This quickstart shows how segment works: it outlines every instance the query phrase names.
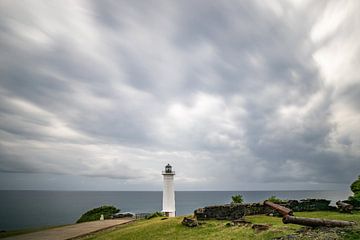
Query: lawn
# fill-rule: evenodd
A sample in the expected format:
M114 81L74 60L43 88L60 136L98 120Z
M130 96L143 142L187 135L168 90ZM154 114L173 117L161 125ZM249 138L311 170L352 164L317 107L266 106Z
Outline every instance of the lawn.
M206 224L193 228L189 228L180 224L183 217L170 218L162 221L160 217L149 220L140 220L127 225L117 227L117 228L96 233L92 235L82 238L84 240L103 240L113 240L120 239L124 240L129 239L133 240L142 239L185 239L189 240L196 239L263 239L269 239L293 233L297 230L301 228L301 226L290 224L284 225L280 218L262 215L250 216L246 217L247 220L257 224L272 224L270 230L256 233L251 227L241 226L235 226L229 227L224 225L230 221L216 220L206 221ZM355 221L360 225L360 212L353 214L347 214L325 211L320 212L309 212L295 213L296 216L309 217L316 217L343 220L348 220ZM351 238L350 234L348 239L357 239L358 235L355 236L355 238Z
M28 233L30 233L45 230L58 227L64 226L66 225L60 225L56 226L52 226L44 227L34 228L24 229L16 230L4 231L0 232L0 239L3 238L5 238L20 235Z

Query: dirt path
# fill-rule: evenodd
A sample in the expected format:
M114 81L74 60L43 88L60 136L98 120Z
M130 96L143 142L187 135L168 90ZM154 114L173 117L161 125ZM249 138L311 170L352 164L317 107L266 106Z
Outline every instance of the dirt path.
M84 223L69 225L50 229L31 233L5 238L2 239L6 240L65 240L86 235L90 233L96 232L105 229L113 227L118 225L127 223L133 221L133 219L116 219L112 220L108 220L88 222Z

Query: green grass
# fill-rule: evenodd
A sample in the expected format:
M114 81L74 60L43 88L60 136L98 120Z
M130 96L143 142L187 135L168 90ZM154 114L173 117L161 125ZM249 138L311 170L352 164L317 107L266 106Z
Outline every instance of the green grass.
M248 216L245 218L255 224L272 224L270 230L258 233L249 227L241 226L227 227L224 225L230 221L208 220L205 224L195 228L190 228L186 227L181 224L183 217L170 218L162 221L160 216L149 220L141 220L128 224L102 231L82 238L82 240L105 240L129 239L133 240L142 239L185 239L189 240L198 239L223 239L227 240L232 239L246 239L265 240L293 233L297 230L301 228L301 226L290 224L283 224L281 218L265 216L266 215L258 215L254 216ZM327 211L320 211L318 212L296 212L295 215L301 217L308 217L334 219L339 220L356 221L359 225L352 231L345 231L344 239L352 240L360 239L360 211L350 214ZM44 227L46 228L30 229L4 232L0 233L0 238L8 237L42 230L51 228L53 227ZM328 239L327 236L318 239Z
M278 236L281 236L285 229L280 230L280 227L276 227L278 231L269 231L257 234L249 227L226 227L225 224L229 221L216 221L218 220L207 221L206 224L195 228L189 228L181 225L182 216L165 220L159 220L162 218L155 218L151 220L142 220L124 227L119 228L114 231L99 233L84 239L95 239L99 240L104 239L125 239L171 239L216 239L267 239Z
M353 214L341 213L334 211L318 211L316 212L295 212L294 215L300 217L319 218L326 218L338 220L353 221L358 222L356 223L360 224L360 211L354 211L354 213Z
M270 230L257 233L250 227L241 226L227 227L225 225L228 221L224 221L216 220L206 221L206 224L193 228L189 228L182 225L181 222L183 217L170 218L166 220L161 220L161 218L156 218L149 220L140 220L130 224L118 227L118 228L97 233L83 238L89 240L113 240L120 239L124 240L147 239L185 239L189 240L196 239L225 239L269 239L293 233L297 230L301 228L301 226L290 224L283 224L281 218L265 216L266 215L259 215L255 216L246 216L247 220L257 224L272 224ZM357 221L360 225L360 213L352 214L346 214L334 212L325 211L321 212L309 212L295 213L295 216L327 218L331 219Z
M35 232L49 229L59 227L64 226L66 225L60 225L58 226L51 226L35 228L24 229L16 230L12 230L8 231L0 232L0 239L3 238L10 237L23 234Z
M31 229L28 229L24 230L16 230L8 231L0 232L0 238L4 238L18 235L23 234L24 234L36 231L37 230Z

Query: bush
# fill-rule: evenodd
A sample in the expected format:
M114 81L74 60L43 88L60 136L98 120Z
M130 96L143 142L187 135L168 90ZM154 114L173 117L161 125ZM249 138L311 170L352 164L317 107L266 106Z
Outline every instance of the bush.
M352 191L356 196L357 193L360 197L360 175L357 180L352 183L350 187Z
M149 215L145 216L145 219L151 219L155 217L162 217L165 215L161 212L155 212Z
M287 201L277 198L276 196L272 196L267 199L267 200L274 203L279 204L284 203Z
M242 195L236 195L232 196L232 203L240 203L240 204L244 202L243 197Z
M349 203L355 207L359 208L360 206L360 193L356 193L358 194L354 194L354 196L350 196L348 199L348 203Z
M348 199L351 205L352 203L352 205L357 207L360 206L360 196L350 196Z
M351 204L356 207L360 207L360 175L357 180L352 183L350 187L354 195L349 197L348 199L350 203Z
M111 218L112 215L119 212L120 210L113 206L100 206L102 207L95 208L84 213L77 221L77 223L99 220L102 214L104 215L104 219L108 219Z

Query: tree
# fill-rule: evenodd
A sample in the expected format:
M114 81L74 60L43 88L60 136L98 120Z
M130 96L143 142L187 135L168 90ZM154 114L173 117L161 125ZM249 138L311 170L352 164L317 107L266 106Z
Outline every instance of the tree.
M354 194L354 196L350 196L349 199L350 203L355 206L360 206L360 177L359 175L358 179L351 184L350 188Z
M360 193L360 175L357 180L352 183L350 187L352 191L355 195L358 193Z
M111 218L112 215L119 212L120 210L113 206L107 206L105 205L88 211L81 216L77 221L77 223L99 220L101 215L104 215L104 218L107 219Z
M232 203L243 203L244 199L243 201L243 196L241 195L236 195L232 196Z

